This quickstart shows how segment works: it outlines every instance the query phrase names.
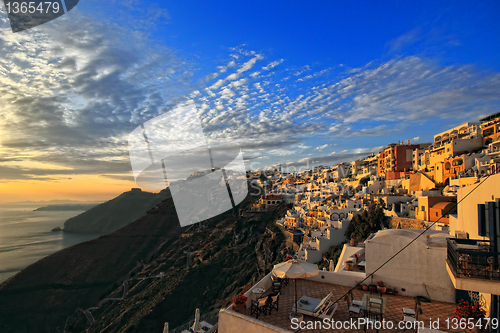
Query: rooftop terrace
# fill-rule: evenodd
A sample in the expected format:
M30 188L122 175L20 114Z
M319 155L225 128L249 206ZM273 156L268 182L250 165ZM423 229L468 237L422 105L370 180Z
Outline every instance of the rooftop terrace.
M290 284L282 288L282 293L279 300L279 311L273 310L272 314L263 314L259 315L258 320L285 330L292 331L298 331L292 329L289 317L294 300L294 290L293 281L290 280ZM351 287L314 281L306 279L297 279L297 298L306 295L310 297L321 299L329 293L333 292L333 301L341 298ZM428 328L430 319L435 320L440 318L440 330L448 332L465 332L465 330L453 330L447 328L445 320L453 317L456 304L434 301L428 303L422 303L423 314L419 316L419 320L424 321L424 325ZM392 321L397 328L398 322L402 320L402 307L414 308L414 298L405 296L385 295L387 299L386 311L383 318L387 321ZM333 316L334 321L349 321L349 316L346 301L343 299L339 301L339 305ZM304 329L299 331L304 333L337 332L364 332L363 326L355 330L335 329ZM368 291L354 290L353 293L354 299L361 300L363 296ZM269 326L262 323L262 330L251 330L257 332L277 332L281 330L269 330ZM304 321L322 321L308 316L304 316ZM380 332L403 332L400 329L386 330L381 329ZM257 324L254 317L253 322ZM409 330L406 332L413 332Z

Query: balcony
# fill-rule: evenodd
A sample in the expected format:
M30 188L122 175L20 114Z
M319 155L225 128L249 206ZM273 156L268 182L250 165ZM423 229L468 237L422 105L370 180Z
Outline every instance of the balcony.
M451 279L456 289L466 290L496 294L500 293L500 268L499 264L500 253L490 251L490 242L486 240L477 240L465 239L447 238L447 269Z

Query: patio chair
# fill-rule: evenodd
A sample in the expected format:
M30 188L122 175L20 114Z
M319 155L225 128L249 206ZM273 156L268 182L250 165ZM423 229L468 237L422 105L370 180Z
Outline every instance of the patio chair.
M280 293L281 293L281 288L282 286L280 282L273 282L272 288L271 290L271 294L276 295Z
M323 318L331 319L336 310L338 306L338 303L336 303L331 300L332 296L332 293L330 293L322 299L318 299L306 296L302 296L297 303L293 306L292 310L294 311L297 306L297 312L316 318Z
M267 298L261 298L256 301L252 301L251 307L251 311L250 315L253 315L256 314L256 320L261 313L267 314L269 307L267 302Z
M415 317L417 312L417 308L419 307L421 303L420 302L417 298L415 298L415 302L414 309L406 308L402 308L403 316Z
M269 296L268 300L268 304L269 314L271 314L271 313L274 308L277 312L278 311L278 307L279 299L280 294L278 294L274 296Z
M349 318L359 318L361 311L360 307L358 306L353 305L352 300L352 295L349 293L348 293L345 298L347 305L349 314Z
M361 307L363 303L363 302L359 300L355 300L353 297L352 289L349 293L352 305L354 306Z
M420 305L416 307L416 313L414 317L404 315L402 321L406 323L404 324L405 330L404 328L403 332L407 330L407 323L416 323L418 320L418 316L422 314L423 312L420 306ZM415 331L419 328L414 326L414 329Z
M376 328L376 322L381 320L382 319L381 308L381 304L374 299L373 298L368 301L367 309L364 312L363 316L366 320L366 324L364 326L364 331L366 332L368 327L374 327L376 330L376 332L380 331Z
M281 281L280 282L285 286L287 286L289 283L289 278L283 278L279 280Z

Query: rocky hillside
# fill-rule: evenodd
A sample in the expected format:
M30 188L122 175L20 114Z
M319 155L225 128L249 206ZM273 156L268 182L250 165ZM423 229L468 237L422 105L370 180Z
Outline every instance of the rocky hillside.
M144 192L139 189L135 189L123 193L117 197L94 207L74 217L67 220L64 225L64 231L78 233L87 233L106 234L117 230L145 215L151 209L170 196L170 190L167 188L158 193L154 193Z
M274 211L251 218L240 217L240 213L252 204L256 198L249 196L237 208L206 221L184 228L180 228L171 196L143 217L112 234L62 250L30 266L12 278L0 285L0 332L62 332L162 332L164 322L169 322L171 328L190 320L197 306L204 313L222 306L227 306L235 294L251 286L252 281L263 277L286 253L284 238L272 222L279 216L285 215L286 207L279 207ZM128 291L124 300L104 302L100 308L90 311L95 322L91 325L83 310L97 306L102 299L110 297L121 297L123 293L123 281L127 281ZM186 261L190 252L190 266Z

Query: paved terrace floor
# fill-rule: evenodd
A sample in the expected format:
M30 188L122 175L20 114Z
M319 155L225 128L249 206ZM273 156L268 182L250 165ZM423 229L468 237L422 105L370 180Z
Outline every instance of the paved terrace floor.
M260 314L258 319L273 325L292 331L291 323L288 316L291 311L294 300L294 283L291 279L289 285L283 288L279 301L279 311L273 310L271 315ZM297 298L306 295L310 297L321 299L331 292L333 293L333 300L336 300L342 296L350 289L349 287L306 280L297 279ZM448 332L467 332L464 330L457 330L447 329L445 320L453 317L456 304L434 301L428 303L422 303L423 314L419 316L419 320L424 321L424 325L428 328L430 319L435 320L440 317L440 330ZM405 296L383 295L387 297L387 306L383 319L387 321L393 321L395 327L402 318L402 307L414 308L414 298ZM349 317L346 300L342 299L333 317L334 321L348 321ZM337 332L341 333L346 332L352 333L357 332L364 332L363 326L357 330L333 329L317 329L309 330L305 329L300 331L302 333ZM368 291L358 290L353 290L354 299L361 300L364 293L368 293ZM400 329L386 330L380 329L379 332L403 332ZM304 316L304 321L309 321L313 320L320 321L323 319L315 319L308 316ZM376 332L372 328L366 332ZM405 332L415 332L410 329Z

